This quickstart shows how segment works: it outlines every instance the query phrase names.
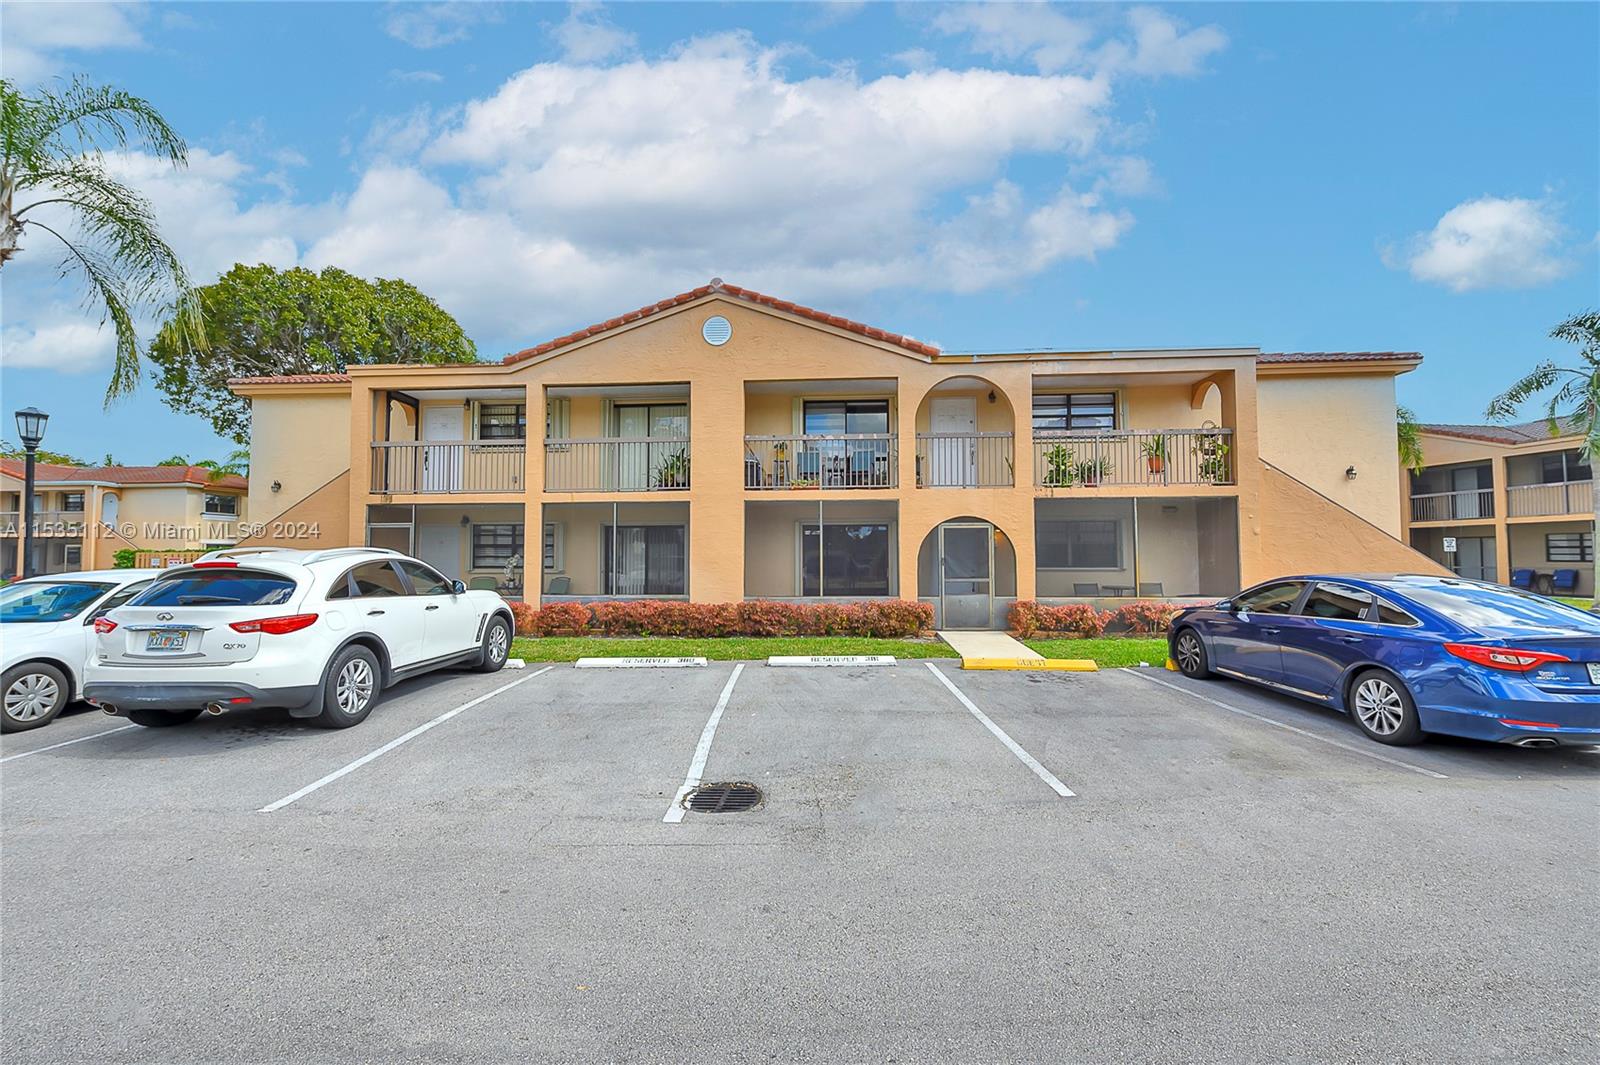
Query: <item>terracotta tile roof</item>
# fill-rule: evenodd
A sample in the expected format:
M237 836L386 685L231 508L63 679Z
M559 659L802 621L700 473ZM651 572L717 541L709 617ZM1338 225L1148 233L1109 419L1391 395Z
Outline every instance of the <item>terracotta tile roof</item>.
M1421 431L1429 434L1456 437L1470 440L1513 445L1557 439L1551 433L1548 419L1539 419L1527 422L1495 425L1439 423L1420 425ZM1582 432L1573 419L1565 419L1560 436L1578 435Z
M320 373L316 374L301 374L236 377L228 380L228 385L278 384L348 383L350 379L349 375L344 373Z
M75 467L40 462L35 465L36 480L46 482L108 482L125 485L190 483L207 487L245 489L248 485L247 478L231 474L213 481L211 469L200 466L143 466ZM25 474L24 460L7 457L0 459L0 472L21 479Z
M939 348L908 337L723 282L720 278L714 278L709 284L649 305L505 357L502 362L510 364L537 357L584 339L601 334L624 325L715 293L792 314L904 348L918 354L934 357L939 354Z
M1257 356L1258 363L1273 364L1335 362L1364 361L1422 361L1421 353L1413 352L1379 351L1362 351L1360 352L1280 352L1262 353Z

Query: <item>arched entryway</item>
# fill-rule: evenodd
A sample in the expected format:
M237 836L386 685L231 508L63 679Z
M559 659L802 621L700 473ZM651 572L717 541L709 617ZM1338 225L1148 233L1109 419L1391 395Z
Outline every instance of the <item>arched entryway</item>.
M917 482L919 487L940 488L1007 487L1014 483L1015 413L1004 391L985 378L963 374L939 382L923 396L917 412Z
M1004 627L1007 612L1016 595L1016 565L1014 548L1009 537L991 521L965 515L942 522L927 533L918 552L919 589L925 602L931 598L936 606L938 627L951 629L988 629Z

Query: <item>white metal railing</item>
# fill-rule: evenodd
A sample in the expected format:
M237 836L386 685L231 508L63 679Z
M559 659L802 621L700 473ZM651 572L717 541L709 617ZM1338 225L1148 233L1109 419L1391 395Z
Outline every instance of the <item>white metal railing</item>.
M48 536L52 535L71 536L81 535L85 531L87 520L84 511L46 510L36 510L33 514L33 525L36 535ZM23 529L23 518L20 511L0 511L0 536L21 536Z
M1411 498L1411 521L1452 521L1494 517L1493 490L1488 488L1459 491L1434 493L1414 494Z
M1509 517L1543 516L1593 513L1594 507L1592 480L1544 484L1507 486L1507 512Z
M1225 485L1234 483L1233 436L1231 428L1203 429L1156 429L1109 431L1035 431L1033 438L1034 485L1053 488L1165 484L1192 485Z
M545 441L545 490L557 492L687 490L690 485L690 440L686 437L642 437L634 438L551 439Z
M775 490L810 488L847 488L856 489L893 488L898 486L898 444L895 434L876 434L809 435L803 434L746 436L745 485L748 489Z
M393 494L428 494L521 492L525 479L525 441L418 442L374 442L371 447L371 484L373 492Z
M1014 484L1013 432L985 432L981 433L917 433L916 438L916 459L918 487L1005 487Z

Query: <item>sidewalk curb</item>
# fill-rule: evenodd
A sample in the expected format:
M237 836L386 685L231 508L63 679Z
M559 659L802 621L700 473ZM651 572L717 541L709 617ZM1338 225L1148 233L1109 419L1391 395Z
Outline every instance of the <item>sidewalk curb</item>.
M1012 671L1061 671L1084 672L1098 671L1099 667L1093 660L1078 659L1011 658L963 658L961 668L965 670Z

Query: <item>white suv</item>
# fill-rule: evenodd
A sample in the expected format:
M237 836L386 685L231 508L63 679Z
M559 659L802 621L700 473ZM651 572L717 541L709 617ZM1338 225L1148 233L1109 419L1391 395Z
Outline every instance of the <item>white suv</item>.
M230 708L280 708L328 727L348 727L365 719L385 686L436 668L469 665L487 673L499 670L507 660L513 628L512 611L494 591L470 591L416 559L376 547L306 551L271 547L215 551L188 565L169 569L135 598L95 621L96 645L85 670L84 694L90 703L145 726L177 725Z

